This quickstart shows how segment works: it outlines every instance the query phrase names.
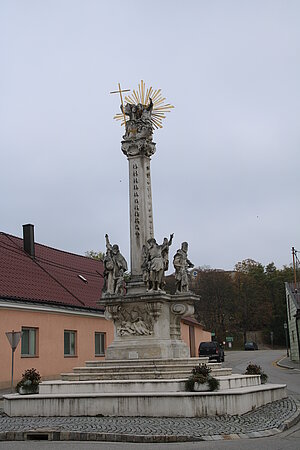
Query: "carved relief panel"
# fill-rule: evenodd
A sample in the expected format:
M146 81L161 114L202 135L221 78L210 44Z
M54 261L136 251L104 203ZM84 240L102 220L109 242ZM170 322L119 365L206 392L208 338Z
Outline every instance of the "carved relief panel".
M110 319L114 321L117 336L149 336L153 334L155 320L157 319L160 313L161 306L154 303L141 303L137 304L125 304L111 305L107 306L105 315L107 319Z

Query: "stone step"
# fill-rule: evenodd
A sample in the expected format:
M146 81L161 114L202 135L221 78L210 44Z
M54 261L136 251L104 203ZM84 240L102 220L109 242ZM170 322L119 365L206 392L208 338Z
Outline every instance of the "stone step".
M185 383L186 379L159 379L137 380L109 380L101 381L97 380L93 381L64 381L60 380L56 381L48 381L42 382L39 386L39 393L43 395L46 394L69 394L74 393L78 394L91 393L113 393L156 392L181 392L185 391ZM229 376L216 377L220 382L220 390L260 385L260 377L256 375L246 375L234 374Z
M225 376L216 376L216 377L219 381L220 385L219 389L221 390L230 389L235 389L243 387L257 386L261 384L261 380L260 375L249 375L235 374L231 374L233 375Z
M4 400L3 404L4 412L9 416L37 416L41 417L62 416L117 416L162 417L192 417L211 416L228 414L230 415L243 414L267 403L287 397L286 385L265 384L263 385L224 390L213 392L166 392L147 393L143 392L133 393L113 393L65 394L61 395L55 394L38 394L30 395L8 394L3 396Z
M171 392L184 391L185 379L174 380L166 379L158 379L140 380L136 379L134 380L98 380L76 381L61 381L63 380L56 381L42 382L39 387L39 391L42 395L46 394L91 393L123 393L146 392Z
M206 357L193 357L189 358L184 358L162 359L143 359L121 360L102 360L96 361L94 360L85 362L86 367L94 367L92 366L101 367L112 367L119 366L117 367L128 366L137 366L152 365L156 367L163 365L181 365L185 366L187 365L191 366L195 366L201 363L209 363L209 359Z
M162 365L154 366L153 364L149 364L141 366L129 365L125 364L120 366L116 365L104 366L98 366L76 367L73 368L74 373L94 373L98 372L101 373L112 372L112 371L120 373L127 372L141 372L139 371L148 372L158 372L162 373L165 372L183 370L191 372L193 367L196 365L192 365L182 364L183 365L175 364ZM206 365L213 370L221 367L221 363L211 363Z
M124 380L147 379L174 379L187 378L191 373L190 368L181 368L181 369L169 371L162 371L157 370L153 371L140 371L136 370L134 371L120 372L116 371L108 372L107 371L103 372L99 371L91 372L83 372L79 371L71 373L65 373L61 374L61 379L67 381L75 381L98 380ZM233 374L231 368L220 368L212 369L211 376L224 376Z

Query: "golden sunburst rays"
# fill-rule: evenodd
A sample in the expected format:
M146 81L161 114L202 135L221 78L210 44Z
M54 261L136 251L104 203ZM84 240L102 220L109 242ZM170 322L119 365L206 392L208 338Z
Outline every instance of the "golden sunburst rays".
M131 104L141 104L147 107L150 103L150 99L152 99L153 107L151 117L152 126L157 129L162 127L162 121L166 116L165 114L175 107L170 104L165 102L166 98L164 98L161 92L161 89L154 89L151 87L147 88L143 80L141 80L137 90L133 90L132 94L125 96L125 102ZM114 116L114 119L121 121L121 125L125 125L125 121L129 120L129 117L121 113L119 113Z

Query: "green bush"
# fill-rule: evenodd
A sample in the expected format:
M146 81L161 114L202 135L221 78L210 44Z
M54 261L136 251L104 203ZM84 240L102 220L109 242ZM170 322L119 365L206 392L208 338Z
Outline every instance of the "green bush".
M196 376L198 375L202 375L203 377L207 378L211 372L211 369L204 363L202 363L192 369L192 374Z
M208 381L210 391L214 391L219 389L220 384L219 380L213 377L208 377L207 383Z
M209 389L211 391L217 390L219 387L219 381L215 378L210 376L211 370L206 364L199 364L199 365L193 368L192 371L192 375L186 380L185 385L185 390L191 392L195 391L194 387L195 383L203 384L208 383Z
M33 369L28 369L22 374L22 378L18 383L16 386L16 390L18 393L21 387L22 387L35 389L38 385L41 379L41 377L39 373L36 369L32 368Z
M251 363L247 366L245 374L248 375L260 375L261 379L261 383L264 384L266 383L268 379L268 375L265 373L263 371L261 367L261 366L254 364Z

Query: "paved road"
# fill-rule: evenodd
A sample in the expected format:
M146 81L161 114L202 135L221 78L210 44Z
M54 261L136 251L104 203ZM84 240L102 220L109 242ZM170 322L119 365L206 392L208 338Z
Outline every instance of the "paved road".
M224 366L232 367L234 373L244 373L247 366L250 362L260 365L264 371L269 377L268 381L272 383L287 384L287 391L289 395L292 395L300 401L300 371L296 369L293 370L279 367L277 366L276 362L286 356L285 350L259 350L257 351L227 351L226 353Z

